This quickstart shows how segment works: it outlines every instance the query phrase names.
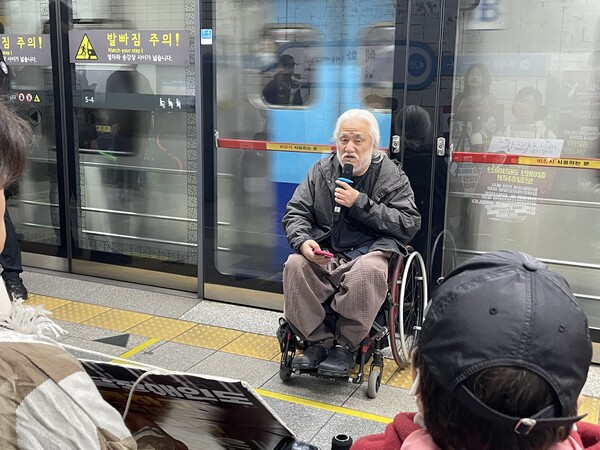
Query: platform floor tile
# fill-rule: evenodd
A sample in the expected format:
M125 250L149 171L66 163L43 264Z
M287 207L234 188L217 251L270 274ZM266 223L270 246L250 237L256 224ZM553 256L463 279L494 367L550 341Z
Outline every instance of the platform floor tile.
M160 317L152 317L152 318L136 326L127 330L130 333L157 339L167 340L171 340L195 326L195 323Z
M409 367L405 368L398 368L396 372L393 375L385 384L390 386L403 388L408 390L412 385L412 379L411 372Z
M101 306L76 302L70 302L52 311L53 312L52 319L57 319L77 323L82 323L109 310L110 308Z
M174 338L171 340L174 342L201 347L209 349L218 350L222 348L242 335L244 333L239 331L218 327L206 325L197 325Z
M245 333L221 349L221 351L241 355L267 360L272 360L280 351L279 344L276 338L259 334Z
M29 293L28 300L24 302L25 305L30 306L41 306L48 311L52 311L71 302L70 300L59 299L57 298L45 296L46 295L33 294Z
M599 420L599 399L594 397L584 397L584 401L578 412L580 414L588 414L582 421L595 424L598 424Z
M159 361L161 352L170 355L170 345L181 344L206 349L183 367L177 367L178 370L205 371L210 372L209 368L219 357L227 359L227 354L232 355L228 370L218 373L223 376L245 372L257 360L269 361L268 366L261 367L261 376L255 380L255 385L315 400L328 400L331 404L344 403L342 399L346 396L345 406L369 411L372 400L365 397L366 384L361 387L355 385L295 376L292 382L283 385L277 376L277 365L273 362L279 362L280 356L279 344L274 336L241 331L217 326L198 324L193 321L160 317L142 313L30 293L29 299L24 303L28 306L41 306L52 313L51 318L63 323L68 328L90 326L89 330L98 330L100 338L105 335L101 330L130 333L133 339L127 346L141 344L144 338L167 341L156 344L133 359L150 362L161 362L173 367L172 361ZM406 390L413 384L409 367L398 367L393 359L386 358L381 382L383 398L389 395L395 398L393 404L387 412L378 401L378 413L392 416L395 408L414 410L413 400ZM77 332L63 338L65 343L75 343L90 349L114 354L115 348L91 341L96 337L94 333ZM600 399L592 396L585 396L579 414L588 414L582 421L597 424L600 419ZM248 368L237 366L234 355L246 357ZM404 407L398 401L398 395L407 397ZM365 382L367 384L370 365L365 366ZM331 388L338 383L336 395L332 394ZM401 387L401 393L386 390ZM221 354L209 354L210 350L220 350ZM190 352L183 350L175 359ZM78 338L77 335L86 335L85 339Z
M122 310L111 309L84 322L87 325L89 325L121 332L136 326L152 318L152 315Z

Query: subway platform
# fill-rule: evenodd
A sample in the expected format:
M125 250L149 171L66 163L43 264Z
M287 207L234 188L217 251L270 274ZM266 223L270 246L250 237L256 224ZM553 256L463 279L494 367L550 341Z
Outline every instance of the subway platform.
M294 375L286 384L279 379L279 347L275 334L282 313L198 299L189 293L141 286L109 280L27 268L22 277L30 293L27 305L41 305L53 314L49 317L68 332L57 340L82 350L71 350L77 358L105 361L118 357L175 371L226 377L246 381L293 431L298 439L328 450L333 436L343 433L355 439L366 434L382 432L398 411L416 411L416 404L409 392L411 382L409 369L398 367L390 357L386 359L382 382L377 399L367 398L367 382L359 385ZM599 424L600 366L592 365L583 393L586 398L580 412L588 414L584 421Z

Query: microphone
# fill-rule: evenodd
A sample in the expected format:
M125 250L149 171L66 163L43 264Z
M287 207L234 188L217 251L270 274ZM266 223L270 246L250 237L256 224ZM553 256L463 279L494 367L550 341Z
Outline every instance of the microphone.
M349 184L353 183L352 179L351 179L354 167L351 163L347 163L343 165L341 176L337 179L345 182ZM333 213L334 221L335 223L339 219L340 213L341 215L342 206L338 204L335 204Z

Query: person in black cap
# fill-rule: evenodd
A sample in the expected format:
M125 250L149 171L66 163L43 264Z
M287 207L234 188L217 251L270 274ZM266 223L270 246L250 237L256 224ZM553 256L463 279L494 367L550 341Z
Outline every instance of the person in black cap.
M592 349L586 316L577 304L566 280L529 255L512 251L499 251L474 257L459 266L442 281L429 305L413 357L413 389L420 412L416 414L400 413L382 435L367 436L357 441L353 450L385 450L393 448L475 450L525 450L600 449L600 427L578 422L585 416L577 414L578 400L586 379L592 355Z
M28 293L20 276L23 271L21 259L21 252L17 237L15 228L9 215L7 207L4 212L4 227L6 231L6 239L4 248L0 256L0 264L3 270L2 277L8 292L12 300L27 299ZM5 61L2 51L0 50L0 102L7 104L10 91L10 85L12 74ZM4 190L4 200L10 198L17 190L17 180L11 186L7 186ZM0 34L4 32L4 27L0 25Z
M272 80L267 83L263 89L262 96L267 103L273 105L286 105L303 106L303 101L300 90L301 84L299 76L294 73L296 64L294 58L288 54L283 54L279 56L277 68L277 72Z

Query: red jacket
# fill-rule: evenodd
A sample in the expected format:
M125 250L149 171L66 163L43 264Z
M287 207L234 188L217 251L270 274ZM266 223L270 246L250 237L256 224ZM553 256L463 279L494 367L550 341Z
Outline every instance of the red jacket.
M420 427L413 422L415 413L401 413L396 415L392 423L387 426L384 433L380 434L364 436L356 441L351 449L354 450L399 450L407 437L414 431L418 430ZM585 450L600 450L600 426L583 422L578 422L577 427L578 431L570 434Z

